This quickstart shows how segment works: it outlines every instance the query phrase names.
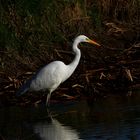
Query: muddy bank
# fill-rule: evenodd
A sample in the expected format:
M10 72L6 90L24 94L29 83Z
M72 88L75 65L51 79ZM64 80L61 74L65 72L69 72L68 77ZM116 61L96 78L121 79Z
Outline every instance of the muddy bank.
M87 44L85 44L80 47L82 54L81 61L73 75L56 90L53 94L51 100L53 102L63 102L73 100L78 100L82 98L93 98L91 99L103 98L111 95L117 95L121 93L121 96L132 96L134 89L140 89L140 57L139 59L140 51L140 44L138 35L140 30L139 27L132 27L128 29L120 24L118 25L114 23L105 22L104 24L105 30L99 35L98 42L103 45L99 48L93 47L84 47ZM0 106L19 105L38 104L46 101L46 93L34 94L35 93L26 94L18 99L15 95L17 90L23 83L25 81L31 77L38 68L36 67L28 67L31 63L27 63L27 62L23 64L18 61L14 61L12 65L10 60L9 63L5 62L11 69L1 69L0 74ZM52 48L53 55L53 59L47 58L47 61L43 60L42 64L37 66L40 67L52 60L61 60L67 63L71 62L74 56L70 49L66 50L59 46L56 48ZM35 60L31 65L37 65ZM16 60L18 59L12 58Z

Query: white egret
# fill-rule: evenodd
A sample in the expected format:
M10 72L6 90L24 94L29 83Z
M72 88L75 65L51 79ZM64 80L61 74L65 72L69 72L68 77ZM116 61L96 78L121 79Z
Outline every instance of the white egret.
M86 42L91 43L95 45L100 46L99 44L85 36L86 35L79 35L79 36L75 38L73 45L73 50L75 54L75 58L74 59L71 63L67 65L62 62L63 61L54 61L45 66L41 69L29 80L24 84L21 87L17 93L17 95L21 95L28 91L44 91L44 90L48 91L46 103L47 105L50 99L51 93L62 83L70 77L76 68L79 62L81 55L80 49L77 46L82 42Z

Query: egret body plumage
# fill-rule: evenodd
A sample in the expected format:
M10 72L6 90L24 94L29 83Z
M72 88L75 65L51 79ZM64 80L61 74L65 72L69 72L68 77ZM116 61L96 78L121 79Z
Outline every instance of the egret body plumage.
M17 95L21 95L28 91L42 91L46 90L48 93L47 92L47 97L46 104L48 104L51 94L58 86L70 77L76 68L80 60L81 54L80 50L77 46L82 42L86 42L91 43L95 45L100 46L99 44L85 36L86 35L81 35L77 37L76 37L73 44L73 50L75 54L75 58L74 59L71 63L67 65L65 64L61 61L54 61L50 63L42 68L29 80L27 80L27 82L21 86L17 93Z

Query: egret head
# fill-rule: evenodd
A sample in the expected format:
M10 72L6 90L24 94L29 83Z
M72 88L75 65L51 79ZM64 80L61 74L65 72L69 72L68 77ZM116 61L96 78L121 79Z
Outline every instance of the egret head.
M93 40L89 39L87 36L83 35L79 35L76 39L79 41L77 42L86 42L99 46L101 45L99 44Z

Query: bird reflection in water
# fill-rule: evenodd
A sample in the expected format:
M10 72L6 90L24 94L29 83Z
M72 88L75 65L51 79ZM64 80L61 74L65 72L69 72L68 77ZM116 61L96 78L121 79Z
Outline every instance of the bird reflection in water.
M50 120L36 124L34 128L34 132L42 139L40 140L83 140L81 139L80 139L77 131L68 126L65 126L63 125L58 121L56 119L50 118Z

